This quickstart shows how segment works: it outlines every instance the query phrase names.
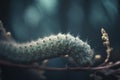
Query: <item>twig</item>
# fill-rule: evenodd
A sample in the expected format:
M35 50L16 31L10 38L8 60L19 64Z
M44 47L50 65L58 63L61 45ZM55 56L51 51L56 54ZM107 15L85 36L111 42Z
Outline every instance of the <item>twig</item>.
M0 28L1 36L5 38L5 40L10 40L11 38L11 33L6 31L6 30L3 25L2 21L0 19Z
M107 34L104 28L102 28L101 31L102 35L103 45L105 45L107 49L106 50L107 56L105 60L103 61L105 62L100 65L106 65L109 60L110 56L110 54L113 49L114 48L110 47L110 43L108 33Z
M29 65L18 64L14 64L6 61L2 61L1 59L0 64L1 65L12 67L16 67L30 69L36 69L43 70L47 70L52 71L50 70L55 71L62 71L66 70L64 71L69 70L82 70L93 71L106 69L111 68L116 66L120 66L120 61L117 62L111 65L102 66L96 67L69 67L59 68L51 67L41 66L31 65L33 64Z

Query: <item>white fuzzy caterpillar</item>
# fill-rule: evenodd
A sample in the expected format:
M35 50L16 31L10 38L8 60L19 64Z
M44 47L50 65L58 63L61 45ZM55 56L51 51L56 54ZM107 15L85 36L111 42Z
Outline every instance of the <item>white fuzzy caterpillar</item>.
M91 45L89 45L85 42L84 42L80 39L77 37L73 37L72 35L68 34L63 34L59 33L59 34L55 36L56 35L52 35L48 37L46 37L42 39L41 38L35 41L34 41L27 43L18 43L14 41L4 41L0 42L0 59L10 61L14 63L25 63L25 64L33 62L39 62L45 59L47 59L61 56L62 55L66 55L66 54L73 58L76 62L77 64L82 65L80 64L92 63L93 57L94 56L93 51L90 46Z

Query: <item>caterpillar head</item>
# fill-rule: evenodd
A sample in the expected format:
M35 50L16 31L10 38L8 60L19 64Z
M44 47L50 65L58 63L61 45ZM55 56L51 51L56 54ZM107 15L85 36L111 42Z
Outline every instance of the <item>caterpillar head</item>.
M92 50L88 52L82 52L82 53L72 57L74 57L74 59L79 66L88 66L93 64L94 63L94 59L93 52Z
M83 42L83 44L79 44L76 48L73 49L75 49L72 53L74 54L71 55L72 57L78 65L82 66L86 66L91 65L94 63L94 50L92 49L91 48L87 43ZM80 47L79 48L79 46L80 46Z

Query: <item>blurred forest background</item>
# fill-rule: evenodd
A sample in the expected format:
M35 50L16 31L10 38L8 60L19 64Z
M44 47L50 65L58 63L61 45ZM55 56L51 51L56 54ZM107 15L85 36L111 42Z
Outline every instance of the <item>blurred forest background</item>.
M102 43L100 30L103 26L104 27L108 33L110 38L111 45L114 49L112 53L112 57L109 59L113 61L120 60L120 0L0 0L0 20L2 20L6 29L11 32L16 41L21 42L25 42L38 39L40 37L48 36L52 34L58 34L59 32L64 33L68 33L69 31L72 35L76 36L80 36L81 39L85 41L87 40L88 42L95 51L96 54L99 54L103 56L101 61L104 60L105 56L105 48ZM42 80L39 75L39 72L38 72L31 70L26 70L18 68L4 67L2 67L2 80ZM45 75L47 78L47 80L89 80L89 72L77 71L46 71ZM56 58L55 59L49 60L48 66L60 67L64 67L66 63L66 59Z

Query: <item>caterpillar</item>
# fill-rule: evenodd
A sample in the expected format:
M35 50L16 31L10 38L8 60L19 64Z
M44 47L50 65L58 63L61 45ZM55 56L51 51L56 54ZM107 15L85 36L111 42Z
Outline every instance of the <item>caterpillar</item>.
M59 33L58 35L52 35L48 37L40 38L38 40L25 43L18 43L14 41L1 41L0 44L0 58L1 60L5 60L15 63L22 63L26 64L32 62L39 62L45 59L48 59L61 56L62 55L66 55L66 54L73 58L78 65L80 65L84 64L89 63L91 64L93 61L94 52L93 51L90 46L90 45L85 42L84 42L80 39L78 38L80 37L75 37L68 33L69 34L63 34Z

